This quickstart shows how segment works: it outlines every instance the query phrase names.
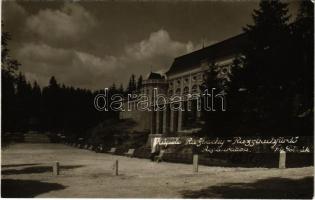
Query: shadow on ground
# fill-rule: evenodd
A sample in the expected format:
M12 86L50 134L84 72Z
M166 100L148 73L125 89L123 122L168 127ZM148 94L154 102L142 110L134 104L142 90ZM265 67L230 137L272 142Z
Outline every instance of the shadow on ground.
M1 182L1 190L2 192L1 197L6 198L29 198L34 197L40 194L55 190L60 190L65 189L65 186L55 183L50 183L33 180L27 180L7 179L3 179Z
M19 167L30 166L39 165L39 163L32 163L30 164L17 164L5 165L1 165L2 168Z
M273 178L263 179L253 183L229 183L221 185L212 186L207 188L196 191L188 190L181 191L183 198L243 198L252 199L256 198L277 199L292 199L292 198L296 199L307 198L309 199L313 197L313 177L307 177L302 179Z
M32 167L28 167L21 169L10 169L4 170L2 171L2 175L12 175L25 174L42 173L48 172L52 172L52 166L34 166ZM65 166L60 166L60 170L67 170L81 167L84 165L69 165Z

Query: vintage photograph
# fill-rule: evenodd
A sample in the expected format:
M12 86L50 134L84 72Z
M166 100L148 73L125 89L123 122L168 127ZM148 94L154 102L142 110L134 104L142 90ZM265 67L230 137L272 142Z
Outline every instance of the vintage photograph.
M149 0L49 0L3 0L1 4L1 198L118 198L261 199L312 199L314 195L314 3L310 0Z

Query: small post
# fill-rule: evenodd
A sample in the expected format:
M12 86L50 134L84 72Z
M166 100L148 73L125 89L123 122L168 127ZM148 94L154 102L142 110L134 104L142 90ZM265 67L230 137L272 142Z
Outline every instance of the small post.
M118 176L118 160L116 160L115 163L115 170L114 168L115 172L115 175Z
M279 168L282 169L286 168L286 152L282 150L281 150L279 154Z
M194 172L198 172L198 154L194 154L193 157L193 170Z
M53 175L55 175L55 176L59 175L59 162L55 162L53 165Z

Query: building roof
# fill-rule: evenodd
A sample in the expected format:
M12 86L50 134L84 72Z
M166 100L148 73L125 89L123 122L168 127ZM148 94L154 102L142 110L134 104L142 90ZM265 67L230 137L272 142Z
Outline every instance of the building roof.
M214 60L228 56L230 56L240 52L243 45L244 45L248 42L247 35L243 33L233 37L201 49L185 55L175 58L170 68L166 73L167 75L179 72L188 70L201 63L199 62L206 59L213 60Z
M160 75L162 74L151 72L148 76L147 80L148 79L165 79L164 76Z

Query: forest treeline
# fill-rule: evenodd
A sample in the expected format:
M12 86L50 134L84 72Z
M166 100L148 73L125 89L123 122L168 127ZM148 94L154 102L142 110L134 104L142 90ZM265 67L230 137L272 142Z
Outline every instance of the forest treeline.
M106 112L99 112L94 107L94 98L97 94L104 93L104 89L94 91L87 89L76 88L59 83L53 75L50 79L48 86L40 87L36 81L32 83L26 79L24 75L19 70L20 63L15 59L10 56L10 52L8 48L8 43L11 39L11 35L7 32L2 31L2 36L2 88L2 132L19 132L23 133L29 131L35 131L61 133L68 135L81 137L85 135L87 130L95 126L106 119L118 119L118 113L110 111ZM125 90L121 83L118 88L114 82L109 88L109 97L113 94L121 94L123 95L137 91L142 83L142 75L136 80L135 75L131 75L130 80Z

